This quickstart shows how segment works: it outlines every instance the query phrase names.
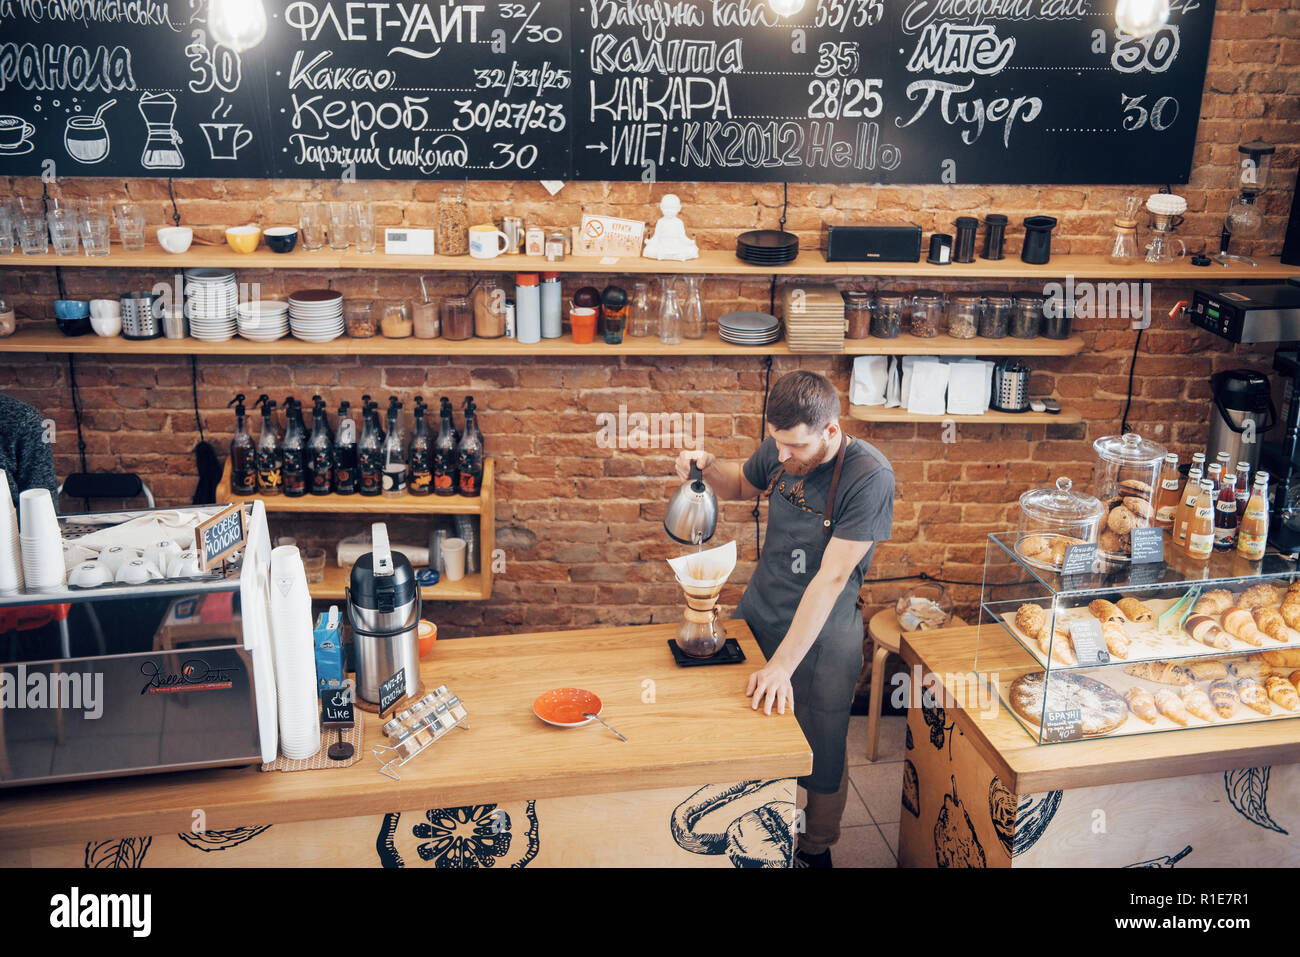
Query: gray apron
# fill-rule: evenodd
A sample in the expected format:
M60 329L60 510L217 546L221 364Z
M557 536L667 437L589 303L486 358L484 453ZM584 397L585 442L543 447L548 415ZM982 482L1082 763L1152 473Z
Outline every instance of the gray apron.
M791 678L795 716L813 751L813 774L798 780L807 790L826 795L837 792L843 773L853 692L863 665L863 625L858 603L858 584L854 575L836 600L819 635ZM766 541L760 559L735 613L747 622L765 656L770 659L786 635L803 594L818 571L830 534L839 474L849 439L842 440L829 490L825 516L805 511L790 503L782 494L771 494L784 471L768 486L769 510ZM802 550L802 563L795 551Z

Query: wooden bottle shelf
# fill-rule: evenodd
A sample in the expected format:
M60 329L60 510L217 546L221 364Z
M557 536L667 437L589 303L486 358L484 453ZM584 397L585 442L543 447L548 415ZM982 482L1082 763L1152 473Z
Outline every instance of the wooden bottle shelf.
M1076 424L1082 421L1081 414L1064 409L1059 413L1040 413L1031 411L1022 413L1010 413L991 410L981 415L929 415L909 412L905 409L874 406L850 405L850 418L862 421L885 423L925 423L990 424L1028 425L1045 424Z

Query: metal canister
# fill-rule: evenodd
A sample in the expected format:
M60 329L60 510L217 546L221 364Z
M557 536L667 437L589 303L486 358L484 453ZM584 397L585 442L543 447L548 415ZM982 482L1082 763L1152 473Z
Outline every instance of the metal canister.
M502 231L508 239L509 245L506 252L510 254L523 254L525 243L525 226L522 217L507 216L502 219Z
M412 568L405 556L390 549L385 525L378 523L372 526L372 552L362 556L352 568L346 604L348 618L352 628L355 652L358 696L368 703L379 704L379 688L400 670L405 672L406 694L413 695L419 684L418 624L421 610L421 596Z

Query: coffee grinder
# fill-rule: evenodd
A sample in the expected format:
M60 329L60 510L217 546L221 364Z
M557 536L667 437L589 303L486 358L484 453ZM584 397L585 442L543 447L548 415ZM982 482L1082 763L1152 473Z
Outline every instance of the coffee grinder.
M1258 194L1267 188L1272 156L1276 147L1260 140L1239 145L1238 150L1242 157L1239 164L1239 194L1232 199L1222 228L1219 252L1213 259L1226 267L1230 262L1239 262L1253 267L1259 265L1253 258L1228 252L1233 235L1244 238L1257 234L1262 226L1262 215L1255 201Z

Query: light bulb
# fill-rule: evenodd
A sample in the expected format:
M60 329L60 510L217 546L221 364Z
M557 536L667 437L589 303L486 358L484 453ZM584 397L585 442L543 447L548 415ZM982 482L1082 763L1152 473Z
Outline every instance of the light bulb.
M783 17L791 17L801 12L805 5L805 0L768 0L774 12Z
M1142 37L1154 33L1167 23L1170 15L1170 0L1118 0L1116 12L1116 22L1120 29L1125 33L1135 37Z
M242 52L256 46L265 38L267 31L266 11L261 0L210 0L208 23L214 40L236 52Z

